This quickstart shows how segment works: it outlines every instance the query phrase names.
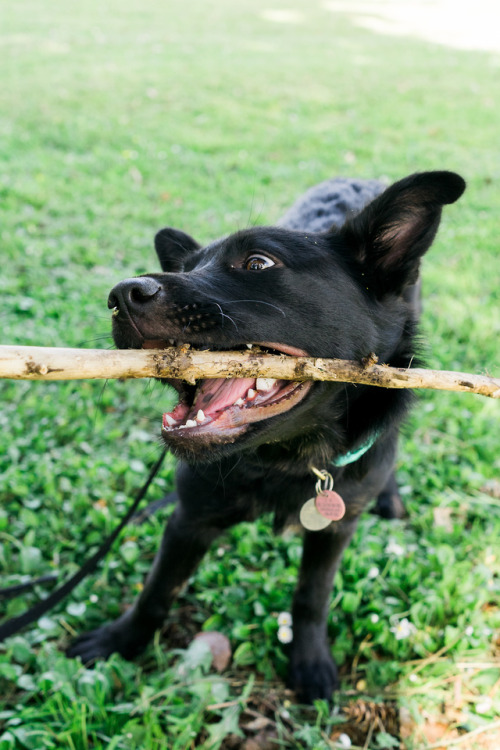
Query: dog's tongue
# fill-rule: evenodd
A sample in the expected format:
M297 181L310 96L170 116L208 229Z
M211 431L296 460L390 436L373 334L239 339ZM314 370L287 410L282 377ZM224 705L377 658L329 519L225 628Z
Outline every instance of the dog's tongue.
M192 409L195 413L200 409L204 412L206 416L212 416L217 412L233 404L240 398L244 399L249 389L255 387L256 382L255 378L240 378L235 379L211 379L203 380L200 387L197 392L194 404Z

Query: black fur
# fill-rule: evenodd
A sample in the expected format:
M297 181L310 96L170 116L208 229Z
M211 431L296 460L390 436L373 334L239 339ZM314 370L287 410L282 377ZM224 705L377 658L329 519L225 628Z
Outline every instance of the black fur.
M119 283L111 293L109 303L114 308L113 333L118 348L164 345L168 340L216 350L244 347L248 343L273 343L320 356L361 361L375 352L380 362L400 367L411 366L416 355L415 340L419 308L419 263L437 232L442 205L456 201L466 187L461 177L448 171L412 175L384 191L359 213L350 217L346 206L344 225L318 234L308 228L258 227L242 231L202 248L192 238L177 230L165 229L156 236L156 247L163 271ZM131 609L116 621L80 637L69 651L87 662L117 651L130 658L139 652L163 623L173 599L216 537L231 525L273 510L277 529L297 521L301 505L314 494L316 478L310 467L330 471L347 508L344 518L322 531L305 531L303 561L293 605L293 641L290 648L290 683L302 700L329 699L338 682L326 635L326 618L333 576L363 510L378 497L377 512L388 517L404 514L393 473L398 430L412 399L408 391L317 381L297 394L298 401L289 409L259 420L203 429L165 429L164 438L180 459L177 478L178 504L167 526L161 547L140 597ZM359 460L338 469L331 462L376 436L375 444ZM193 399L192 389L175 382L183 400ZM382 190L378 183L370 183L373 195ZM245 405L242 414L258 413Z

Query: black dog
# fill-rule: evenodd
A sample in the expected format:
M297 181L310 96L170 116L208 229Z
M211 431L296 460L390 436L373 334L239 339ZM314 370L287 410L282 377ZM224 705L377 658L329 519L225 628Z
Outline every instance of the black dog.
M408 391L335 383L274 381L269 379L200 380L194 387L179 381L171 383L179 391L179 404L163 418L162 437L180 459L177 480L179 502L168 523L161 547L138 601L118 620L80 637L68 652L88 662L116 651L130 658L142 650L165 619L172 601L216 537L232 525L273 510L277 529L301 519L305 528L303 558L293 606L293 641L290 648L290 683L301 699L329 698L339 682L327 641L326 616L334 573L355 530L359 515L374 498L382 515L402 514L393 473L398 429L412 399ZM324 183L296 206L285 222L297 228L258 227L239 232L202 249L189 235L164 228L156 237L156 247L163 271L123 281L112 290L108 304L114 308L113 335L120 349L185 343L214 350L244 348L250 344L294 356L299 354L361 361L375 353L381 363L408 368L415 360L415 341L419 304L418 283L420 258L430 246L438 228L442 206L458 200L466 185L460 176L446 171L415 174L391 186L339 227L339 218L380 192L378 183L348 183L353 198L340 206L336 182ZM310 231L315 222L330 222L337 217L337 225L325 232ZM327 487L330 475L342 500ZM309 499L319 494L334 505ZM307 218L316 197L321 205ZM315 490L318 472L326 482Z

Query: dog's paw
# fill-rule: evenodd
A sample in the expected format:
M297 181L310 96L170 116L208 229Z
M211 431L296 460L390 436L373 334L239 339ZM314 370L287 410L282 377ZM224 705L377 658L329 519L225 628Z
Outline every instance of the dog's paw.
M400 494L395 474L392 472L389 477L384 488L379 494L374 507L372 513L376 514L385 519L402 519L408 516Z
M70 658L75 658L80 657L83 664L90 665L99 660L107 660L112 653L120 653L124 658L133 659L144 647L136 643L132 643L129 638L124 638L121 633L114 628L111 622L94 630L84 633L75 639L70 645L66 651L66 655Z
M377 498L376 503L372 511L376 515L388 520L403 519L408 515L398 491L394 492L383 491Z
M298 661L293 660L290 662L288 683L289 687L295 691L298 700L303 703L311 703L315 700L320 699L330 701L335 690L339 689L339 682L337 668L331 656L325 654L321 659L310 661Z

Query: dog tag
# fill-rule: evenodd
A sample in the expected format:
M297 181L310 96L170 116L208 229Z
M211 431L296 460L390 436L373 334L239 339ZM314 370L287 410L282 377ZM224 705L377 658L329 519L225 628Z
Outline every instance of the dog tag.
M331 522L331 520L320 514L316 506L316 498L313 497L306 502L302 507L300 511L300 521L303 527L311 531L315 531L325 529Z
M319 514L330 521L337 521L343 518L346 509L342 497L336 492L332 490L324 490L319 493L315 499L315 507Z

